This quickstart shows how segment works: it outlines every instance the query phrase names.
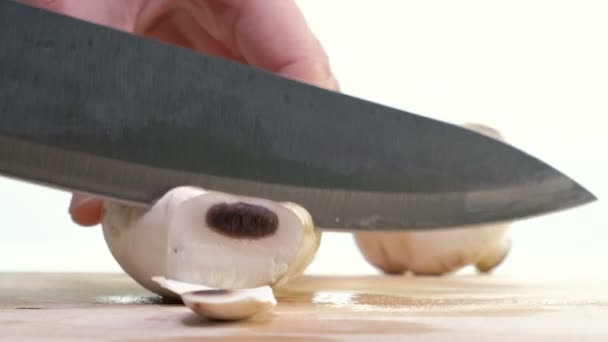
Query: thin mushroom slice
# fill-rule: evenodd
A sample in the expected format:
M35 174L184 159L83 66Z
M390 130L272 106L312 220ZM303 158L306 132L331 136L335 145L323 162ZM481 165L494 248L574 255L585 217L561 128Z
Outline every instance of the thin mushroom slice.
M178 296L180 296L185 293L198 291L205 290L215 290L215 289L204 285L188 283L179 281L172 279L167 278L163 276L153 276L151 279L161 287L170 291Z
M220 320L243 320L268 311L277 305L276 299L270 286L263 286L250 289L226 290L202 290L184 293L181 297L185 305L200 316L206 318Z
M231 290L211 288L203 285L188 283L166 278L161 276L156 276L151 279L164 288L180 296L185 305L198 315L204 318L219 320L242 320L250 318L261 313L269 311L277 305L276 299L270 286L264 286L248 289L243 289Z

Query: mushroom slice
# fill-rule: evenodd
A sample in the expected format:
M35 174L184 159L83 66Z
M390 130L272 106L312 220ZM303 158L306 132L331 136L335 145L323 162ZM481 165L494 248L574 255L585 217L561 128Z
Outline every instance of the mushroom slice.
M259 314L270 310L278 304L269 285L255 288L249 289L227 290L202 290L184 293L181 297L186 306L187 306L201 317L219 320L242 320L247 319Z
M292 203L282 203L260 198L248 197L210 191L186 200L176 207L169 220L167 278L222 289L248 289L267 285L276 286L303 272L314 256L320 244L320 232L314 229L310 215L301 207Z
M154 276L150 279L157 283L161 287L170 291L178 296L180 296L185 293L199 291L210 290L214 290L213 288L206 286L198 284L194 284L178 281L173 279L169 279L163 276Z
M230 290L222 289L215 289L200 285L187 283L165 278L166 277L156 276L151 279L156 282L161 286L179 295L186 306L200 316L208 319L225 320L241 320L250 318L256 315L270 310L278 304L270 286L263 286L255 288Z

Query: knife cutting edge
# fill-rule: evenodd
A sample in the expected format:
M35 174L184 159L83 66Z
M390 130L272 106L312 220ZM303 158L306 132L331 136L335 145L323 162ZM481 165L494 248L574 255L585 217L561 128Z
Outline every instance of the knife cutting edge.
M149 205L173 187L185 185L297 203L307 208L320 228L357 230L430 229L518 219L578 206L596 200L595 196L567 176L543 162L507 144L457 126L288 79L253 68L10 1L0 3L0 174L66 190L85 192L130 203Z

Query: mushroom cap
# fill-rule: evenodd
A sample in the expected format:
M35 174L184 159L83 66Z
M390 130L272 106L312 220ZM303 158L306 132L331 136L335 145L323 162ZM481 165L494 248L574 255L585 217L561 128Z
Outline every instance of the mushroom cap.
M105 241L112 255L121 268L134 280L146 289L162 296L175 298L174 294L161 287L156 283L151 281L151 277L157 275L165 275L166 271L167 249L167 221L168 215L179 203L188 198L205 193L205 191L198 188L185 186L173 189L160 198L152 207L148 208L131 206L111 201L104 202L102 219L101 223Z
M281 276L273 285L274 289L280 287L286 284L291 280L301 275L312 262L320 246L322 235L322 231L318 229L315 229L312 217L309 212L299 205L291 202L283 202L282 204L296 215L298 216L303 225L303 237L300 241L300 245L295 259L290 265L286 273Z

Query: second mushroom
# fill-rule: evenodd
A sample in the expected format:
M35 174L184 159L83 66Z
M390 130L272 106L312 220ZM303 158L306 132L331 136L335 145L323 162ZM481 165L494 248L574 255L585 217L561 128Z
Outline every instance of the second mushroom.
M510 241L507 234L511 222L499 223L473 227L465 227L445 229L439 229L431 231L392 232L358 232L353 234L358 248L368 262L383 272L390 274L398 274L409 272L420 275L439 275L456 271L466 266L473 265L480 272L486 273L491 271L499 265L506 257L510 249ZM464 127L498 140L503 140L502 135L496 129L480 124L465 124Z

